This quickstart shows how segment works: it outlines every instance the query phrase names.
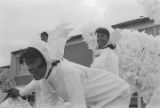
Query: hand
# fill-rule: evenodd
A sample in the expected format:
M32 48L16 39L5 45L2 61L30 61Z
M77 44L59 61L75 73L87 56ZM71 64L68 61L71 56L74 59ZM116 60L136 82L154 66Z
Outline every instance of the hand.
M19 90L15 88L12 88L10 89L2 91L5 93L9 93L7 95L7 97L15 98L18 98L20 96L19 91Z

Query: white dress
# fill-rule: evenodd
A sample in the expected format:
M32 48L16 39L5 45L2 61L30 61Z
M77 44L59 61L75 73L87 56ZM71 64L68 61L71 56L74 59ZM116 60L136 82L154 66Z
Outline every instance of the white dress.
M103 69L103 70L111 72L115 74L115 75L119 75L119 62L118 57L115 53L114 50L113 50L109 48L104 48L106 49L99 49L94 52L94 60L90 67L92 68Z

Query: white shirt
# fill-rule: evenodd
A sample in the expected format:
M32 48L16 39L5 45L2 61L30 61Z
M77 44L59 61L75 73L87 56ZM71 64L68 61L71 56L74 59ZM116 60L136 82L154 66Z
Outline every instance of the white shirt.
M119 75L119 63L118 56L115 54L114 50L113 50L109 48L104 48L106 49L100 49L94 52L94 56L95 56L94 60L90 67L93 68L101 69L114 73L115 75Z

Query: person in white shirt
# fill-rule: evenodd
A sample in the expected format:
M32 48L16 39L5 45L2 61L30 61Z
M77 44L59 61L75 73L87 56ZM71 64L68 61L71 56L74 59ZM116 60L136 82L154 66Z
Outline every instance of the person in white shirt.
M105 28L97 28L95 32L95 33L97 37L97 41L98 47L96 51L94 53L94 60L90 67L93 68L101 69L114 73L115 75L119 75L119 62L118 57L114 51L114 50L116 47L116 45L111 43L110 40L110 35L109 31Z

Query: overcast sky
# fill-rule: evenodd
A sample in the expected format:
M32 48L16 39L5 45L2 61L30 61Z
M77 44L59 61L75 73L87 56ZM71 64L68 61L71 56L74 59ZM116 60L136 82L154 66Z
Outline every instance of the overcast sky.
M38 39L39 39L38 33L39 33L45 30L52 29L58 24L64 22L68 22L72 24L75 28L77 30L85 25L90 22L94 22L97 24L107 27L111 26L111 25L130 20L144 16L144 13L142 9L142 6L135 1L137 0L0 0L0 66L9 65L10 63L10 52L23 48L28 44L28 42ZM75 34L79 34L79 32L75 32Z

